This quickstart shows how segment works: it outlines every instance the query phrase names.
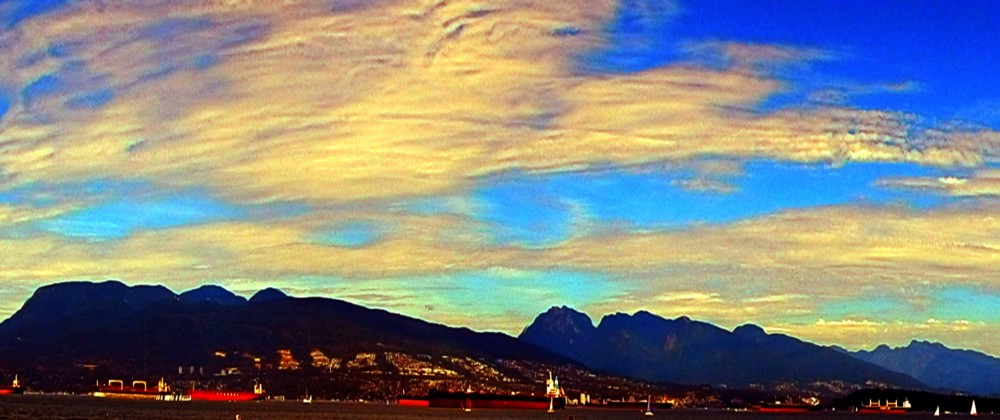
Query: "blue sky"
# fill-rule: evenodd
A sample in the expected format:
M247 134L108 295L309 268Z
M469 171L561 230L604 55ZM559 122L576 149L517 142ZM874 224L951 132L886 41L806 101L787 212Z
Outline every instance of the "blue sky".
M961 6L933 0L905 1L892 0L875 2L859 0L794 2L790 3L761 0L734 2L713 0L681 3L676 10L657 1L627 1L607 28L612 44L607 48L584 56L581 63L585 68L629 72L656 67L686 59L684 47L687 43L710 40L782 45L821 49L828 52L832 58L784 71L776 69L778 76L793 83L792 91L774 100L770 105L798 105L805 101L808 89L840 88L858 84L868 85L914 83L914 91L903 93L873 93L851 97L848 104L864 108L896 110L915 113L932 121L944 121L959 115L973 113L976 107L997 105L990 102L1000 95L1000 85L995 82L995 57L1000 56L1000 46L994 41L1000 22L1000 5L984 0L964 2ZM995 116L987 121L976 121L996 128L998 121Z
M0 25L8 41L0 49L0 249L8 259L0 278L24 291L56 281L117 278L132 284L159 282L181 289L212 281L241 291L273 281L305 294L334 295L432 320L514 333L547 306L564 304L601 314L647 310L667 316L693 315L729 327L749 322L821 342L857 347L927 338L1000 353L1000 346L983 338L1000 331L1000 321L990 311L1000 295L996 196L1000 194L1000 86L995 75L1000 49L1000 3L978 0L952 4L934 1L706 1L622 0L605 9L574 0L548 4L498 4L492 13L462 0L418 13L395 0L331 10L329 2L261 3L247 10L197 2L131 3L104 9L70 1L0 0ZM497 298L488 308L478 304L483 289ZM0 308L0 319L17 309L11 302ZM874 300L858 291L885 290ZM880 334L856 328L877 324Z
M473 198L482 204L476 217L490 224L496 241L534 246L556 244L574 234L574 224L584 223L636 230L681 229L694 225L731 223L784 211L804 208L843 205L872 206L897 206L926 209L958 201L933 192L900 190L876 185L877 180L889 177L938 177L947 173L939 169L910 165L869 164L858 163L837 167L766 161L740 162L741 174L717 177L734 189L730 192L690 190L677 183L697 177L690 169L619 168L591 172L537 175L514 173L499 177L473 193Z

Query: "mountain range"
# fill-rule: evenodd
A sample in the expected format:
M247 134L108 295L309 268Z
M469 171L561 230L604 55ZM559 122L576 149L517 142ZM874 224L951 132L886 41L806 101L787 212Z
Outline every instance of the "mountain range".
M265 289L247 300L217 286L205 286L179 295L162 286L127 286L115 280L101 283L79 282L60 283L39 288L14 315L0 324L0 359L10 365L72 366L77 365L119 366L123 369L174 369L180 365L206 365L218 351L233 350L267 360L277 358L276 351L285 348L298 362L307 363L317 348L327 358L352 359L358 354L378 349L384 352L399 351L416 354L503 358L558 364L576 364L568 358L554 354L500 333L478 333L465 328L453 328L333 299L289 297L276 289Z
M850 354L859 359L899 372L905 373L927 384L940 389L954 390L976 395L1000 395L1000 360L980 352L969 350L951 349L939 343L915 340L905 347L891 348L883 344L870 351L859 351Z
M162 286L128 286L117 281L59 283L39 288L16 313L0 324L0 366L35 366L47 371L84 367L113 372L162 372L190 366L231 369L242 359L243 369L317 369L356 378L358 373L425 376L428 371L455 381L484 381L485 371L498 383L513 383L518 375L533 375L551 369L604 383L628 377L650 383L722 386L766 390L803 388L837 395L868 387L947 390L983 395L1000 394L1000 360L979 352L949 349L940 344L916 341L901 349L881 346L873 350L855 352L821 346L780 334L769 334L756 325L743 325L731 331L685 317L669 319L644 311L604 316L596 326L588 315L567 307L553 307L540 315L517 337L450 327L334 299L289 297L278 289L265 289L247 299L218 286L204 286L178 294Z
M820 346L779 334L767 334L758 326L744 325L730 332L717 326L683 317L671 320L643 311L630 315L621 313L605 316L596 327L587 315L566 307L554 307L539 316L518 336L522 340L575 359L589 368L652 381L695 384L724 384L728 386L750 387L761 386L767 388L786 383L810 384L840 382L913 388L925 388L924 384L908 375L871 364L830 348Z

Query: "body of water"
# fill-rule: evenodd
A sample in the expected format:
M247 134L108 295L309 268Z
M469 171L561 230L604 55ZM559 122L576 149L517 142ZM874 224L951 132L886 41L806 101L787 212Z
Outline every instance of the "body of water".
M58 396L23 395L19 396L0 396L0 419L91 420L133 420L235 420L238 415L240 420L279 419L301 420L316 419L375 419L398 420L437 419L478 419L600 420L623 419L722 420L735 419L751 420L770 419L807 419L811 420L899 418L899 415L889 415L825 412L794 414L767 414L763 413L703 410L670 410L656 412L653 417L647 417L637 410L613 410L590 408L573 408L552 413L541 411L507 410L477 410L466 412L456 409L414 408L380 404L316 402L308 405L297 402L279 402L275 401L230 403L218 402L164 402L93 398L88 396ZM905 419L934 419L929 413L904 414ZM968 414L943 416L945 418L969 418Z

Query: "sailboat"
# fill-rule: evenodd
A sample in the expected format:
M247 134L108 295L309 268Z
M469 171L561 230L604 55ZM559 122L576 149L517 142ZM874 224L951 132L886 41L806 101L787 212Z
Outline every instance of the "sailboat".
M465 412L471 412L472 410L472 403L471 398L467 397L465 402L462 407Z
M651 397L647 397L647 406L646 410L644 414L646 416L653 416L654 414L652 411L651 401Z
M939 417L940 415L940 406L937 406L935 411L934 414L935 417Z
M970 411L970 415L972 416L976 416L978 415L975 403L975 400L972 401L972 406Z

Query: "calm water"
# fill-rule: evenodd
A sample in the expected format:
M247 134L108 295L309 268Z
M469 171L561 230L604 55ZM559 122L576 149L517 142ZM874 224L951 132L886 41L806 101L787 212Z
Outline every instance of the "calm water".
M136 401L104 399L81 396L28 396L0 396L0 419L104 420L123 419L163 420L170 419L197 420L234 420L238 414L241 420L270 419L304 420L309 419L376 419L399 420L434 419L519 419L566 420L571 417L576 420L647 419L641 412L597 409L571 409L551 414L539 411L503 410L481 410L467 413L454 409L409 408L392 405L333 403L317 402L307 405L296 402L245 402L241 403ZM739 419L748 420L775 419L804 420L896 418L901 417L866 414L836 413L769 414L740 412L686 410L659 411L652 419L695 420L716 420ZM933 419L930 414L910 414L902 417L908 420ZM948 418L969 418L964 416L948 416Z

